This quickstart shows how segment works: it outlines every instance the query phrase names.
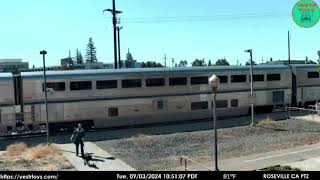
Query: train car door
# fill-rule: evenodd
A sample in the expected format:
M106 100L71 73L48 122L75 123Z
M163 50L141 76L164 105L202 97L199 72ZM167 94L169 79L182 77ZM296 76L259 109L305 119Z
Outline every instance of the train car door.
M159 119L161 122L166 121L166 112L168 107L167 102L167 101L168 100L160 98L162 99L156 99L153 101L154 111L157 114L161 114L158 116L156 115L155 118L159 118Z
M284 91L274 91L273 94L273 105L283 105L284 103Z

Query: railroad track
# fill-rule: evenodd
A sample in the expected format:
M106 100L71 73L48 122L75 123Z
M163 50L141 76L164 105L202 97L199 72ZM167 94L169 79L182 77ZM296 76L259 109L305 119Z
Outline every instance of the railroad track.
M93 132L112 131L128 129L145 128L155 127L166 126L184 124L188 124L206 122L212 121L212 119L197 119L195 120L176 121L172 122L155 123L149 124L134 125L126 126L112 127L102 128L94 128L87 131L89 132ZM42 137L46 136L46 131L41 131L43 132L30 132L26 133L8 134L0 136L0 140L13 139L22 139L27 138ZM62 133L57 133L51 136L56 136L70 134L73 132L64 132ZM218 121L222 121L234 118L236 117L225 117L223 118L218 118ZM280 113L285 111L275 111L277 112L267 113L268 114L275 114ZM248 115L244 115L242 116L236 116L239 117L245 117Z

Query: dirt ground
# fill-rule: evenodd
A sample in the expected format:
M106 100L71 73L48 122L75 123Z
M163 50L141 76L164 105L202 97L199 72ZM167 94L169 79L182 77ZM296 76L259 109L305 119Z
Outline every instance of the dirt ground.
M120 159L121 159L133 167L138 170L169 170L179 167L179 157L184 156L188 157L201 163L205 163L213 161L214 134L212 130L207 131L203 131L179 133L164 135L156 135L152 136L144 135L136 136L127 139L103 141L97 142L99 146ZM294 147L296 146L316 143L320 142L320 123L292 120L286 120L277 122L268 120L262 122L258 125L253 127L248 126L242 127L227 128L218 130L218 147L219 159L225 159L258 153L261 153Z
M32 147L27 147L27 145L22 143L17 143L7 147L6 151L0 151L0 171L71 171L76 169L62 156L62 155L57 148L52 145L49 146L42 144Z

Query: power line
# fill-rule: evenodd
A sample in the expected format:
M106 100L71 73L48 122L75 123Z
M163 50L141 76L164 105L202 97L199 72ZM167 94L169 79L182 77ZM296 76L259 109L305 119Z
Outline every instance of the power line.
M223 15L207 16L183 16L177 17L179 16L173 17L154 17L134 18L122 18L122 22L125 23L170 23L189 22L196 22L217 21L237 20L250 19L259 19L272 18L284 16L290 16L290 14L286 13L265 13L261 14L253 13L249 13L245 14L227 14Z

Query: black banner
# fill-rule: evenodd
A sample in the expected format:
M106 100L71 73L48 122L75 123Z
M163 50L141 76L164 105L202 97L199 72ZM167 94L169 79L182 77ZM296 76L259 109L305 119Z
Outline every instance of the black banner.
M320 180L320 172L304 172L300 171L296 172L270 172L262 171L240 172L223 171L215 172L197 172L187 171L189 172L181 171L183 172L175 171L173 172L169 171L163 172L165 171L143 172L138 171L130 172L110 172L92 171L88 172L78 171L71 171L49 172L17 172L8 171L4 172L0 172L0 180L64 180L75 179L98 180L141 180L145 179L162 180L198 180L202 179L223 180L279 180L285 180L289 179L298 180Z

